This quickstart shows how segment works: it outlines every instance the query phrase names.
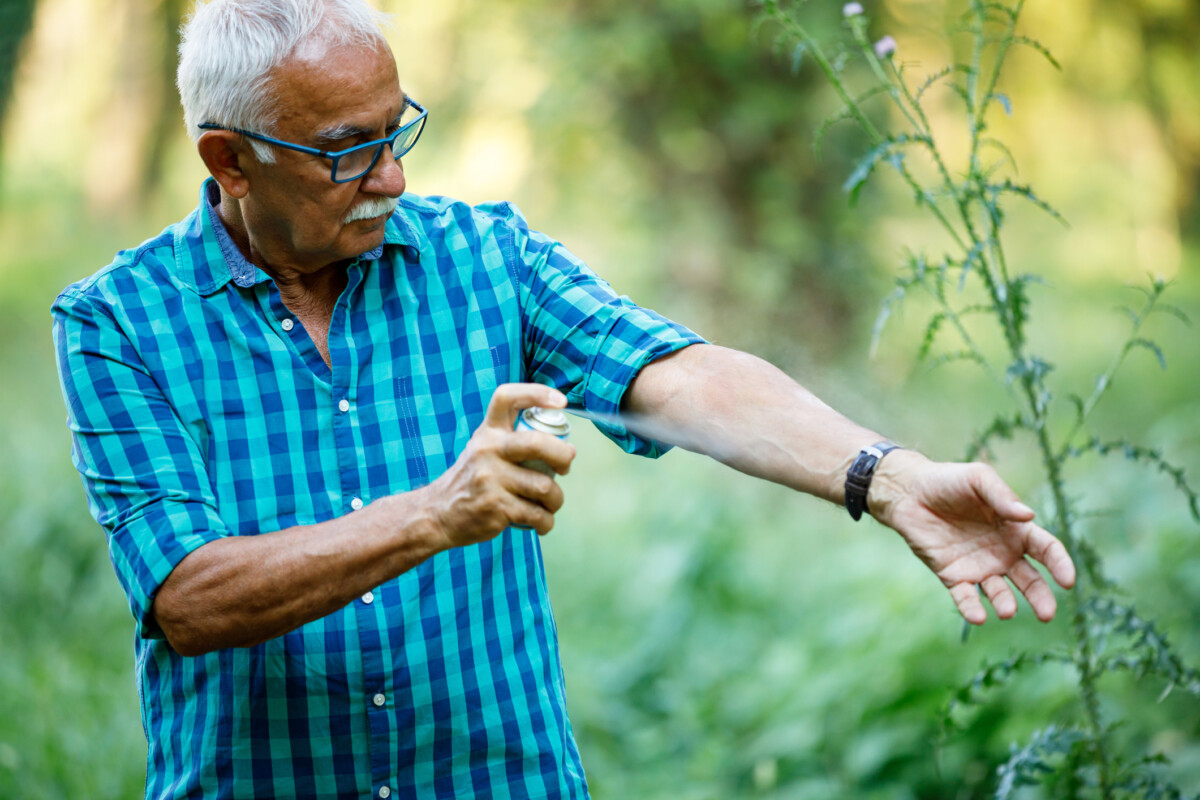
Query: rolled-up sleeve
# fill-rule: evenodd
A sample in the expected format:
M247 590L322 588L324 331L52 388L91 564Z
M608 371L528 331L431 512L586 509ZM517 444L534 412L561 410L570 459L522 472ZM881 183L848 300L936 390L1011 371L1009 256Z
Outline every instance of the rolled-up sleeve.
M110 555L142 637L158 638L162 634L150 611L159 586L186 555L206 543L230 534L217 513L215 498L200 449L144 366L133 344L109 311L90 297L66 291L53 306L53 328L61 385L68 413L74 464L82 477L90 510L107 534Z
M527 373L532 379L554 386L567 395L569 403L610 419L595 419L597 427L627 452L655 457L670 449L667 445L635 435L610 418L618 413L624 394L640 370L651 361L705 339L687 328L616 294L610 286L559 243L529 228L522 214L511 204L497 205L495 213L508 215L506 228L510 237L508 258L515 270L520 288L524 355Z

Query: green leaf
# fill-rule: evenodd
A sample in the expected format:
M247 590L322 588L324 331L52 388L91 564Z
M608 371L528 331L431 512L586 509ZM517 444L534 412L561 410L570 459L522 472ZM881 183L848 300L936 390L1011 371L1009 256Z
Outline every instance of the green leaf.
M1168 681L1168 689L1178 687L1192 695L1200 697L1200 673L1186 665L1163 633L1159 631L1154 621L1140 617L1132 604L1123 604L1111 597L1093 597L1080 608L1089 624L1092 636L1103 642L1113 636L1119 636L1129 641L1125 647L1098 660L1097 667L1103 671L1128 670L1140 678L1152 673Z
M872 359L875 355L885 326L894 308L898 306L905 298L907 285L899 281L897 287L886 297L881 305L880 310L873 325L869 353Z
M843 186L843 190L850 194L851 206L855 205L861 188L880 162L890 155L895 145L894 140L888 139L871 150L864 158L860 160Z
M973 265L977 265L981 268L983 268L982 254L984 245L982 242L978 242L969 250L962 263L962 270L959 285L959 290L962 291L965 287L967 277L971 270Z
M956 64L944 68L932 74L925 79L915 92L914 98L918 101L922 98L926 91L932 88L935 84L956 73L965 72L969 72L969 68L964 65Z
M838 123L843 121L856 119L854 113L849 107L843 107L839 112L824 119L818 128L814 136L814 148L819 154L821 145L828 130ZM876 95L887 91L887 86L880 84L854 98L855 105L861 105Z
M1127 346L1130 349L1139 347L1150 350L1156 357L1160 365L1161 369L1165 371L1167 368L1165 357L1161 349L1156 343L1144 338L1131 339Z
M1027 356L1011 363L1006 372L1006 378L1010 383L1019 379L1023 381L1029 381L1036 385L1040 383L1049 372L1053 370L1053 365L1037 357Z
M1016 160L1009 148L1001 141L993 137L981 137L980 142L981 147L986 146L995 148L1001 151L1007 161L1014 171L1017 169ZM996 166L1002 165L1005 160L1001 160Z
M793 48L791 60L791 70L794 75L799 73L802 64L803 58L809 48L806 42L799 42Z
M1181 321L1186 325L1191 326L1191 321L1187 314L1176 306L1165 304L1158 304L1151 310L1151 314L1160 312L1168 314L1175 317Z
M966 350L960 350L941 354L930 362L927 372L931 372L936 369L951 363L964 362L973 362L982 365L985 363L983 358L977 352Z
M1082 731L1071 728L1062 728L1052 725L1034 733L1029 744L1021 748L1011 744L1009 760L998 769L999 782L994 796L995 800L1009 800L1014 797L1015 790L1022 786L1037 785L1047 776L1056 772L1062 767L1062 761L1079 745L1090 740L1088 735Z
M1002 184L990 184L985 188L993 204L997 202L1000 194L1011 193L1025 198L1052 216L1065 226L1067 224L1065 218L1054 207L1035 195L1029 187L1015 184L1010 181L1006 181Z
M959 687L943 711L942 716L942 727L947 730L954 729L959 727L954 720L954 714L960 710L983 704L988 691L1006 684L1017 674L1031 667L1037 667L1047 663L1071 663L1071 657L1066 653L1053 651L1034 653L1024 652L1003 660L988 662L970 680Z
M941 325L946 320L947 316L945 312L939 312L932 317L926 327L920 347L917 356L917 361L921 363L928 355Z
M1106 442L1094 437L1081 446L1069 448L1066 453L1074 458L1089 452L1095 452L1103 457L1113 453L1120 453L1129 460L1145 464L1172 478L1176 488L1186 496L1193 518L1200 522L1200 497L1187 481L1184 470L1165 461L1158 450L1137 446L1124 439Z
M1012 43L1030 47L1040 53L1057 69L1061 71L1062 67L1045 46L1039 42L1026 36L1012 36Z
M1015 433L1020 430L1033 431L1034 429L1022 413L1018 412L1010 416L997 415L988 426L974 438L967 448L964 458L968 462L976 460L982 453L990 453L990 445L993 440L1000 439L1011 441Z

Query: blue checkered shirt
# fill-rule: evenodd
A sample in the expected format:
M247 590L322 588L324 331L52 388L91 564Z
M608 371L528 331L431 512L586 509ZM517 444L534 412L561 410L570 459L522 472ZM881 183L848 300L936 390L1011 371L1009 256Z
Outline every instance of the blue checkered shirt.
M528 530L510 529L492 541L441 553L339 610L264 644L183 658L168 645L149 610L156 592L180 559L209 541L328 521L381 497L423 486L448 469L463 450L499 383L531 380L557 387L576 407L613 414L637 370L653 359L700 340L695 334L617 295L558 243L532 230L511 204L469 205L442 198L402 197L379 249L352 260L328 330L329 368L267 274L242 258L215 213L216 185L208 181L195 212L94 275L65 289L54 305L54 335L76 464L136 622L136 673L148 749L146 798L337 798L587 797L587 787L565 707L564 684L538 538ZM600 426L627 451L655 456L661 448L614 426Z

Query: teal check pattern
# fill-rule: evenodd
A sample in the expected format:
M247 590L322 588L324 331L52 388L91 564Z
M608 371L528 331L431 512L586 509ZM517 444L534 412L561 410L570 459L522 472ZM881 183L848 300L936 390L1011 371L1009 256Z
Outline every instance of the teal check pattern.
M348 515L374 499L420 487L450 468L483 417L492 392L503 382L536 381L561 389L572 405L603 414L615 413L632 378L649 361L700 340L696 334L620 296L558 243L530 229L512 204L469 205L443 198L405 195L387 224L382 248L352 260L328 330L331 369L283 303L271 278L243 258L215 215L216 185L208 181L194 213L59 295L53 307L54 336L76 465L135 620L135 668L148 749L146 798L580 798L589 794L567 713L557 639L537 535L513 528L488 543L444 552L330 615L260 645L183 658L167 644L150 611L155 593L173 568L191 551L221 537L254 535ZM613 425L600 427L628 452L656 456L664 448Z

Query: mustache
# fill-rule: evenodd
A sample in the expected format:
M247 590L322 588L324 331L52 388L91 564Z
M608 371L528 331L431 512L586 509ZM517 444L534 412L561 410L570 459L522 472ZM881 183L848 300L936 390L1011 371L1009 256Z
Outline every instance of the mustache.
M376 218L385 214L390 215L397 208L399 197L376 197L364 201L351 209L343 220L344 225L355 221Z

